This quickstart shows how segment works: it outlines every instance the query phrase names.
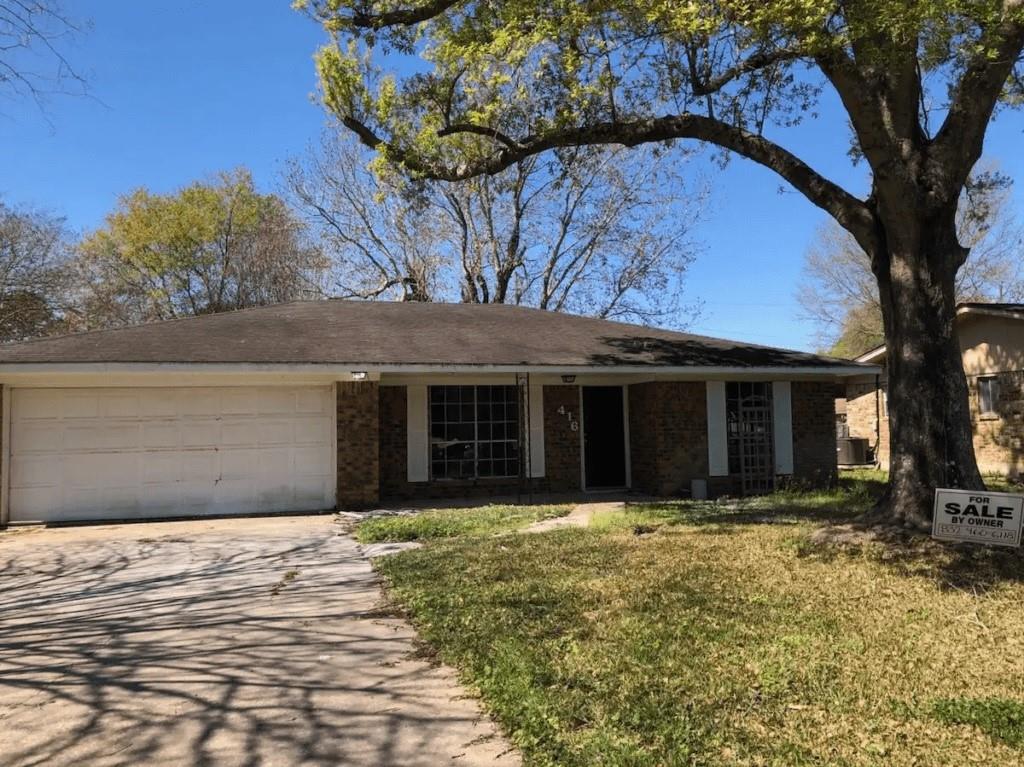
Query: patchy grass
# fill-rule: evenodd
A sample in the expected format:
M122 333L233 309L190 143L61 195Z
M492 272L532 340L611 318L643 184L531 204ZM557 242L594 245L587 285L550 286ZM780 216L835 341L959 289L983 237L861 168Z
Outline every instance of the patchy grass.
M363 543L422 541L465 536L483 535L517 530L536 522L568 514L572 506L563 505L490 505L485 507L466 509L437 509L407 515L375 517L360 523L356 529L356 539Z
M922 542L920 549L896 551L869 546L852 549L814 547L808 541L821 520L853 515L873 498L870 477L846 477L840 490L826 494L790 492L725 508L709 503L639 505L597 517L590 529L564 529L533 536L451 537L374 563L388 580L393 598L408 610L425 640L473 686L533 767L716 765L1007 765L1024 763L1020 716L1024 699L1024 569L1020 557L1006 552L975 553Z
M867 490L879 494L883 491L888 479L888 472L883 470L869 469L841 469L839 473L841 486L859 484ZM988 489L994 492L1024 493L1024 484L1019 480L1014 480L1002 475L984 475L983 479Z
M970 725L1012 746L1024 747L1024 705L1016 701L1001 699L985 699L981 700L958 698L936 701L933 705L933 714L938 720L948 724L957 724Z

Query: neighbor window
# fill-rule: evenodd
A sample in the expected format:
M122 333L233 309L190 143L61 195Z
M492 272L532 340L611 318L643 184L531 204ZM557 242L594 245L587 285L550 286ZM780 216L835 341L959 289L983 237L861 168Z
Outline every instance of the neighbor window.
M519 475L519 456L518 452L519 420L518 390L516 386L431 386L429 391L430 407L431 474L434 479L469 479L495 477L513 477Z
M981 416L991 416L996 415L996 408L998 392L996 377L983 377L978 379L978 389L979 411Z

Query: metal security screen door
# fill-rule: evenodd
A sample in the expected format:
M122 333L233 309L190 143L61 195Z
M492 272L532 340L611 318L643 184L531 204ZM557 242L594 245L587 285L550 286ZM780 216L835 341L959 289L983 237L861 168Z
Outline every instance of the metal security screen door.
M774 489L773 412L771 384L766 382L736 382L727 384L727 404L729 435L730 473L740 473L743 495L751 495L769 492Z

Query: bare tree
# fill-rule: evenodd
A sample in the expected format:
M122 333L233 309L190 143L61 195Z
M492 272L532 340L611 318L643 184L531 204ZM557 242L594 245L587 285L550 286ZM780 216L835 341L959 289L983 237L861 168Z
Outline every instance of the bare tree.
M82 240L75 264L80 289L77 298L79 323L84 327L105 326L232 310L295 299L322 297L326 262L319 249L306 240L305 228L280 198L256 192L249 172L241 170L221 175L211 183L197 183L170 195L155 195L143 189L121 198L118 208L107 217L105 226Z
M820 227L805 255L803 280L796 295L805 316L817 325L820 344L836 355L853 357L884 342L882 311L876 279L872 271L870 258L847 231L831 221ZM983 301L1014 302L1024 300L1024 227L1012 212L1009 180L993 170L984 170L975 174L961 199L957 217L958 240L971 251L968 259L956 275L955 289L957 301Z
M84 25L66 14L58 0L0 0L0 96L15 98L29 97L41 105L47 96L56 93L86 93L86 80L69 60L64 51L71 40L84 31Z
M352 142L329 135L304 163L292 162L286 181L296 206L308 213L336 260L339 286L343 295L410 300L459 300L472 303L513 303L611 318L682 325L695 309L681 303L683 277L694 255L689 233L699 212L702 195L688 192L669 165L652 152L627 154L621 150L571 149L549 158L530 157L499 174L454 183L417 181L389 172L377 173L367 167L369 155Z
M325 136L324 148L310 151L306 160L289 162L285 181L291 201L303 213L334 261L332 290L341 297L374 299L385 298L413 301L428 301L439 298L439 273L443 266L444 228L437 210L415 185L394 174L379 175L367 166L368 155L350 142L341 143L337 138Z
M67 234L63 220L39 211L14 209L0 202L0 341L22 340L56 331L65 328L62 310L66 282L66 267L69 256Z

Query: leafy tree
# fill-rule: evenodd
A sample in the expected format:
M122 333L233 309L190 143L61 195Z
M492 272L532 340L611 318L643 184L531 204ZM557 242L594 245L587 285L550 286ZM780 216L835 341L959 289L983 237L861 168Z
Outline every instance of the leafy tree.
M0 202L0 341L17 341L66 329L63 311L69 249L63 220L38 211L15 209Z
M454 182L411 181L398 174L371 172L366 152L356 143L331 136L303 162L293 162L286 177L292 200L308 215L334 257L342 296L521 304L606 317L678 323L686 316L680 301L683 277L693 255L686 239L700 203L699 195L686 195L670 165L648 152L585 148L565 150L549 162L530 156L500 174Z
M837 221L872 259L890 354L889 381L892 443L889 494L879 509L886 520L926 526L934 486L983 488L973 451L967 389L954 329L956 276L969 251L957 238L956 204L981 152L987 127L999 103L1019 104L1024 96L1021 55L1024 44L1024 0L713 0L699 1L457 0L298 0L298 5L320 21L334 40L316 54L324 104L344 125L385 158L418 175L452 180L499 172L530 156L561 147L613 144L628 146L684 139L703 141L768 167ZM773 135L808 113L825 87L838 94L851 128L851 153L870 170L870 193L863 200L815 170ZM378 66L388 51L407 76L383 75Z
M852 358L884 343L884 327L876 280L871 269L871 260L852 236L832 221L822 226L805 256L804 279L797 296L806 316L818 325L821 336L833 355ZM1024 229L1011 210L1008 180L998 174L986 173L973 179L961 201L957 227L959 241L969 248L969 257L956 275L955 294L958 302L975 301L1024 302Z
M79 299L81 320L86 327L140 322L231 310L307 297L319 297L326 264L319 250L307 243L303 226L279 197L257 193L247 170L223 174L210 183L195 183L171 195L160 195L141 189L122 197L116 210L107 216L105 226L82 240L77 266L82 293Z

